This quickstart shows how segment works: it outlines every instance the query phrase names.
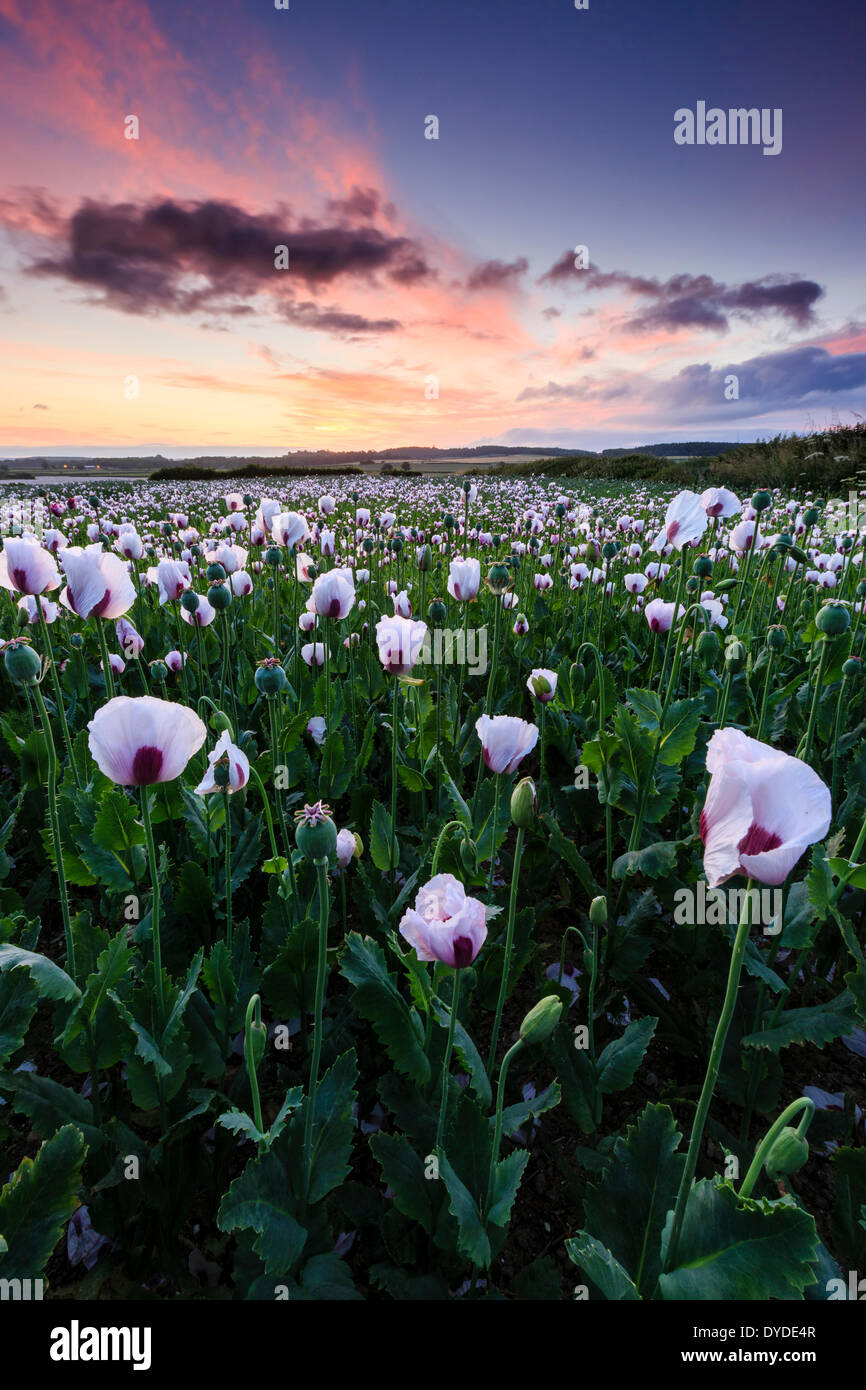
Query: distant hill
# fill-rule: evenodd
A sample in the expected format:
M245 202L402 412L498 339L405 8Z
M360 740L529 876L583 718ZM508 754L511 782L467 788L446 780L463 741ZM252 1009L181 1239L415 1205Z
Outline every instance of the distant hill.
M604 449L599 456L603 458L619 458L634 455L638 455L665 458L682 458L715 457L740 447L736 442L714 441L679 441L675 442L642 445L631 448Z

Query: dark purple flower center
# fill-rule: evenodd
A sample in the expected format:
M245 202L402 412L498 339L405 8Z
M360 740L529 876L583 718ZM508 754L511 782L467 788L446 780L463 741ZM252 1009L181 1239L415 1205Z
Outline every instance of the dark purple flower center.
M737 846L738 852L741 856L746 855L756 855L776 848L782 844L781 838L776 834L753 822L746 834Z
M144 746L138 748L135 754L132 766L132 777L134 785L149 785L157 782L163 763L163 755L162 750L154 746Z
M22 592L27 592L27 574L25 569L21 568L14 568L11 572L13 582L18 590Z
M468 967L471 964L474 957L474 949L472 939L464 936L459 936L454 938L454 967L459 969Z

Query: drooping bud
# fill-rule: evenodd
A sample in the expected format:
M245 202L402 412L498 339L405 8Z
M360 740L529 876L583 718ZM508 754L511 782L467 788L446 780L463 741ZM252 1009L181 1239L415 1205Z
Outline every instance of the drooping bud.
M701 632L697 638L696 647L696 653L699 659L707 666L712 666L719 658L721 651L721 643L717 633L712 628Z
M4 665L11 678L17 683L23 685L32 685L36 683L40 675L42 663L38 654L29 644L20 640L14 640L6 645L4 651Z
M725 664L728 670L735 674L742 671L746 663L747 657L747 650L745 644L737 638L732 638L727 644L725 652Z
M809 1157L809 1146L807 1140L799 1135L795 1127L785 1126L772 1144L764 1162L764 1167L768 1177L774 1180L782 1175L795 1173L805 1165Z

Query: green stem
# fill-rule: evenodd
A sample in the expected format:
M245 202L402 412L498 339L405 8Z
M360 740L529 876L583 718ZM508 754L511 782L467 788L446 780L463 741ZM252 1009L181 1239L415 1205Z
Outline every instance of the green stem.
M435 1146L437 1150L441 1150L443 1140L447 1110L449 1090L449 1073L458 1011L461 980L461 970L454 970L453 990L446 1047L443 1063L441 1080L442 1084L440 1106Z
M801 1110L806 1111L798 1124L797 1131L798 1137L803 1138L815 1111L815 1104L810 1098L800 1097L791 1103L776 1120L758 1147L737 1196L742 1200L749 1198L762 1168L767 1155L777 1137L795 1115Z
M228 789L223 792L224 806L225 830L225 894L226 916L226 941L229 957L231 957L233 928L232 913L232 878L231 855L231 815Z
M317 858L314 862L316 869L320 912L314 1014L314 1041L304 1125L304 1191L301 1212L305 1216L308 1202L312 1170L312 1136L322 1043L323 1013L326 977L327 953L327 941L330 904L328 882L328 862L326 858Z
M51 727L40 686L37 682L32 688L37 702L46 740L48 766L46 780L50 826L54 853L55 868L57 875L66 947L67 972L75 979L75 953L71 925L56 796L57 757Z
M69 761L77 789L81 790L82 785L79 773L74 760L71 739L67 721L65 707L58 674L54 657L53 646L49 628L42 609L41 596L36 595L36 608L47 655L61 727Z
M151 918L151 929L157 1005L157 1032L160 1037L165 1020L165 1009L160 930L160 919L161 899L156 851L149 806L149 787L142 785L141 794L142 824L144 828L152 893Z
M707 1117L714 1091L725 1043L735 1008L743 960L748 941L751 922L751 899L752 879L747 884L745 899L734 943L723 1005L714 1036L708 1065L693 1125L684 1169L679 1186L670 1239L668 1244L664 1267L666 1272L674 1266L687 1203L691 1190Z
M254 1025L261 1026L261 1006L259 994L252 994L246 1010L244 1035L244 1054L252 1100L254 1122L260 1134L264 1133L260 1096L257 1078L257 1067L252 1030Z
M496 1113L493 1144L486 1193L484 1212L489 1212L492 1200L495 1180L495 1175L502 1135L502 1116L506 1078L512 1058L523 1045L523 1040L519 1037L506 1053L501 1065L497 1093Z
M488 1075L491 1075L494 1066L503 1010L505 1001L513 942L516 910L517 888L525 834L523 827L518 827L515 846L510 893L505 946L500 984L487 1067Z

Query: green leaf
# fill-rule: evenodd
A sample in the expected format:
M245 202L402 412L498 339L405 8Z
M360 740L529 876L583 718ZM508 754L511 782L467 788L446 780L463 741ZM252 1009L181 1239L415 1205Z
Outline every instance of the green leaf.
M612 867L613 878L620 879L637 874L654 879L671 876L675 869L679 841L653 843L640 850L628 851L615 860Z
M458 1247L462 1254L474 1264L486 1269L491 1257L491 1247L478 1206L472 1194L453 1169L445 1154L441 1153L439 1157L439 1172L451 1200L449 1209L456 1219L458 1226Z
M515 1150L503 1160L497 1162L494 1172L494 1179L490 1205L486 1215L488 1222L501 1227L506 1226L510 1218L512 1208L524 1172L529 1160L529 1153Z
M634 689L628 688L626 692L626 698L632 707L640 725L651 732L656 732L660 724L662 713L662 703L660 697L654 691L646 689Z
M39 994L36 984L28 973L17 970L10 970L0 976L0 1067L5 1067L11 1057L23 1043L31 1020L36 1010Z
M349 1162L354 1134L352 1107L357 1097L354 1088L357 1078L356 1056L353 1049L339 1057L321 1079L317 1088L312 1132L313 1144L312 1169L309 1192L309 1202L316 1203L345 1180L351 1170ZM308 1102L306 1098L303 1107L292 1118L292 1135L299 1138Z
M239 1177L231 1184L220 1205L217 1219L220 1229L228 1233L251 1229L258 1234L252 1248L261 1259L268 1274L277 1275L291 1269L302 1253L308 1233L296 1218L297 1206L285 1166L275 1150L249 1162Z
M701 700L697 699L676 701L667 710L663 724L663 733L658 754L659 763L666 766L676 766L694 750L700 719Z
M25 950L9 944L0 945L0 972L22 968L29 970L31 977L36 985L41 997L59 1001L79 999L81 993L80 989L66 972L45 956Z
M597 1129L594 1116L597 1088L596 1073L587 1048L575 1048L575 1040L566 1021L562 1022L551 1038L549 1045L561 1085L564 1104L582 1133L591 1134Z
M630 1276L641 1297L651 1297L661 1266L661 1240L667 1214L674 1204L685 1159L677 1150L680 1138L670 1108L659 1104L649 1104L641 1114L636 1125L628 1127L625 1138L617 1138L612 1158L597 1186L588 1187L584 1201L585 1231L606 1246Z
M532 1099L514 1104L503 1109L502 1114L502 1132L504 1136L511 1137L526 1123L558 1105L561 1099L561 1088L555 1080L543 1091ZM494 1125L495 1119L491 1116L490 1124Z
M786 1202L739 1200L733 1188L719 1180L703 1180L696 1182L687 1202L676 1258L676 1267L659 1277L659 1290L665 1300L712 1300L755 1301L800 1298L806 1286L816 1281L810 1265L817 1259L819 1242L814 1220L806 1211ZM664 1234L664 1249L669 1241L673 1217L671 1212Z
M598 889L589 866L579 853L575 844L564 835L555 817L549 814L540 817L549 837L549 846L568 866L589 898L596 896Z
M399 865L399 845L396 835L394 836L393 851L394 858L392 864L392 833L390 816L381 803L373 801L370 835L370 854L375 867L384 873Z
M58 1040L58 1047L70 1067L78 1071L109 1068L124 1057L129 1038L128 1029L114 1002L113 992L125 977L131 956L126 930L123 926L98 958L96 971L89 976L84 993L70 1012L62 1035Z
M417 1221L428 1235L433 1231L433 1213L430 1197L430 1182L425 1177L425 1166L423 1160L415 1151L405 1136L377 1133L370 1138L370 1147L382 1170L383 1179L393 1192L395 1207L411 1220Z
M642 1061L654 1033L658 1020L652 1016L630 1023L622 1036L613 1040L604 1048L597 1061L598 1086L603 1093L625 1090L631 1083L636 1072Z
M78 1206L77 1192L82 1180L82 1167L87 1149L83 1134L73 1125L67 1125L42 1144L34 1159L24 1158L10 1180L0 1191L0 1224L6 1248L0 1256L0 1275L4 1278L35 1278L41 1275L61 1235L64 1226Z
M469 1073L471 1087L484 1107L488 1108L492 1103L492 1092L485 1066L475 1044L459 1019L455 1021L454 1038L454 1047ZM450 1011L446 1011L435 998L432 1003L434 1013L440 1025L444 1028L449 1027Z
M584 1231L574 1238L566 1241L566 1250L573 1263L581 1269L609 1301L635 1301L640 1297L632 1280L619 1262L603 1244Z
M304 1295L311 1300L320 1301L364 1301L363 1296L354 1286L350 1269L347 1263L334 1252L312 1256L305 1264L301 1277L301 1283Z
M847 989L835 999L825 1004L793 1009L783 1013L777 1025L773 1028L748 1034L741 1039L742 1046L767 1049L775 1053L792 1044L811 1044L822 1050L827 1042L851 1033L855 1024L854 1006L851 992Z
M50 1138L63 1126L73 1124L81 1130L91 1151L98 1150L104 1141L100 1129L96 1127L91 1102L74 1090L50 1078L34 1072L19 1072L4 1076L0 1082L0 1088L13 1095L12 1104L16 1112L26 1115L43 1138Z
M340 966L341 973L355 986L354 1000L357 1011L373 1025L379 1038L395 1066L418 1085L425 1085L430 1078L430 1065L424 1050L424 1031L418 1014L404 999L388 971L383 950L372 938L363 938L353 932L348 935Z

